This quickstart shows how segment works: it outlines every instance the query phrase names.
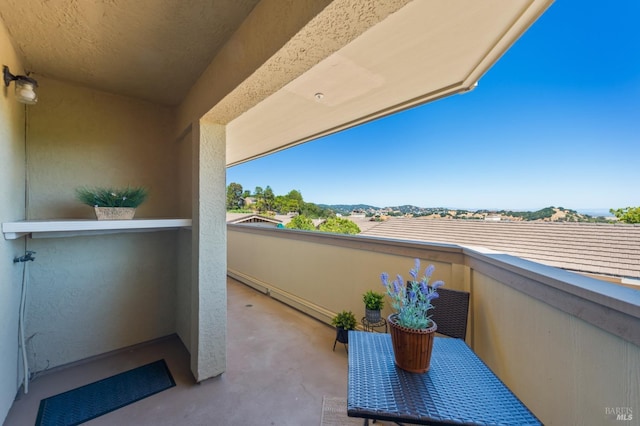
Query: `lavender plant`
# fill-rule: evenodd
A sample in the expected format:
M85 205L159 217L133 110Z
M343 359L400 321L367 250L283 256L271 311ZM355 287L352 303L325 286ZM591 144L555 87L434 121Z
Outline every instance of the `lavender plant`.
M420 259L415 259L414 268L410 270L412 281L406 282L399 273L394 281L389 282L389 275L385 272L381 274L381 280L391 301L391 304L397 315L396 319L398 324L404 327L412 329L426 329L431 327L433 322L429 311L433 309L432 300L438 297L437 289L443 286L444 282L439 280L430 285L428 285L435 268L432 264L425 269L424 275L418 281L418 276L420 272Z

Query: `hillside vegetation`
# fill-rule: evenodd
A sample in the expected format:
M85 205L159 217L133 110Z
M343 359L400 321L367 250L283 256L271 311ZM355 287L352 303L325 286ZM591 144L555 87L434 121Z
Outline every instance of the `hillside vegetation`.
M379 207L363 204L341 204L337 205L317 204L305 201L300 191L294 189L285 195L276 195L269 186L263 187L256 187L254 191L244 190L241 184L231 183L227 188L227 211L252 211L263 214L299 214L311 218L330 218L338 215L346 217L356 214L364 215L374 220L381 220L390 216L421 217L437 219L524 221L575 222L611 222L615 219L599 216L592 216L569 209L551 206L535 211L487 210L474 210L454 209L442 207L431 207L427 208L410 205L387 207ZM637 207L610 211L624 222L632 223L639 214Z
M435 219L489 220L514 221L538 221L561 222L611 222L610 218L592 216L561 207L548 207L535 211L487 210L470 210L442 208L424 208L408 205L381 208L359 204L361 205L319 205L322 209L327 209L343 215L349 215L355 212L363 213L375 220L386 217L392 216L421 217Z

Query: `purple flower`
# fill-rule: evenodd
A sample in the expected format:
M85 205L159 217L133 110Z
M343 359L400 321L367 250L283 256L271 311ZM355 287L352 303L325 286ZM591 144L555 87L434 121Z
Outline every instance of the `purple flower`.
M435 266L433 265L429 265L426 269L425 274L427 278L430 278L433 273L435 269Z
M388 280L389 276L388 273L384 272L380 275L380 276L382 283L385 287L387 287L389 283L388 284Z
M394 280L393 283L393 290L394 294L398 294L400 291L400 286L398 282L398 280Z
M444 284L444 282L442 280L438 280L432 284L432 288L435 290L443 286Z
M420 281L420 290L424 295L428 294L428 287L426 283L427 282L422 281L421 283Z
M417 280L418 273L418 269L411 269L410 271L410 275L411 275L414 281Z
M427 300L429 300L430 301L439 297L439 294L437 292L433 291L427 295Z

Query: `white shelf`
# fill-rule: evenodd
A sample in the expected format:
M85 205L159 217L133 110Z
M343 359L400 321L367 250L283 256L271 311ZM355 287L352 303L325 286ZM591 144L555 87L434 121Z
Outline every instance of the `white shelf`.
M143 219L121 220L75 220L63 219L61 220L41 220L10 222L2 223L2 231L6 240L16 239L29 234L34 238L51 238L129 232L149 232L191 227L192 219Z

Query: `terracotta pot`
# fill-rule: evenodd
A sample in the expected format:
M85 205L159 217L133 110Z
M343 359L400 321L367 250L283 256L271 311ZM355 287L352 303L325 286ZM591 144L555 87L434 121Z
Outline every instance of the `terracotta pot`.
M394 354L395 364L402 369L414 373L423 373L429 371L430 361L435 333L437 326L432 320L433 325L431 328L417 330L404 327L397 324L396 319L397 314L391 314L387 320L390 327L390 332Z

